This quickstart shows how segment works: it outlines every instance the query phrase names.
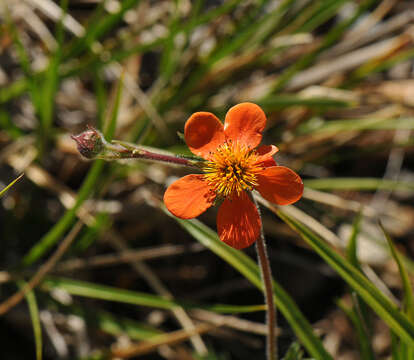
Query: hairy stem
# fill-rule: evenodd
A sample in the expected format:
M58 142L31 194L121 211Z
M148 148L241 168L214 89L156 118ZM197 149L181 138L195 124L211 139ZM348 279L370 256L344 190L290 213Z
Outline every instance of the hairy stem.
M163 152L155 152L136 145L134 144L121 141L114 141L110 142L106 141L102 133L98 130L89 126L85 131L77 135L72 135L71 138L76 142L78 150L83 156L89 159L96 159L98 158L106 160L133 159L138 159L161 162L191 167L195 167L199 168L201 159L192 159Z
M135 149L131 151L130 149L123 149L118 152L120 158L125 159L140 159L145 160L162 162L180 165L186 166L193 167L195 166L195 162L189 159L177 156L166 154L157 153L150 151L142 149Z
M270 264L266 249L265 238L264 236L263 225L261 225L261 233L256 243L256 247L263 285L264 296L267 307L267 318L266 320L268 329L267 340L267 360L277 360L276 324L276 307L274 302L273 291L272 277ZM256 201L253 197L253 200L260 214L260 210Z

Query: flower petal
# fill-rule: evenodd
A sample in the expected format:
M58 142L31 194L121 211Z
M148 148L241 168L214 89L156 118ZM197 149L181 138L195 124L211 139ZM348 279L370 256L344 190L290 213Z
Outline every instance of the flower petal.
M208 159L210 152L215 151L220 144L224 143L225 140L224 129L222 124L214 114L207 112L195 112L187 121L184 130L184 134L186 142L190 150L196 155Z
M280 150L275 146L273 145L264 145L259 147L256 151L259 156L256 162L257 165L265 167L275 166L277 165L275 161L272 156L277 152Z
M299 175L289 168L282 166L273 166L267 168L258 174L257 175L258 186L256 188L264 198L271 202L281 205L286 205L291 204L297 201L301 198L303 191L303 183Z
M253 149L258 146L262 138L262 131L264 130L266 123L266 117L262 109L258 105L251 103L242 103L232 107L227 113L225 118L224 131L227 139L230 139L236 141Z
M261 223L260 217L256 207L245 192L243 192L239 197L235 197L231 200L225 199L218 212L217 219L217 229L220 239L228 245L237 249L241 249L249 246L255 242L260 235Z
M169 186L164 195L164 202L168 210L177 217L184 219L188 219L196 217L212 206L215 196L210 187L204 180L203 175L193 174L180 178Z

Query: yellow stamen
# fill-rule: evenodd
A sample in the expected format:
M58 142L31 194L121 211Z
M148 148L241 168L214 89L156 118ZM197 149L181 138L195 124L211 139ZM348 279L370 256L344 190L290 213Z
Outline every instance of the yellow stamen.
M205 179L212 188L216 192L217 196L222 198L231 197L235 195L240 195L243 190L250 191L258 185L256 175L261 168L256 164L258 157L257 152L237 142L227 141L216 150L211 156L210 160L205 162L202 169L203 170Z

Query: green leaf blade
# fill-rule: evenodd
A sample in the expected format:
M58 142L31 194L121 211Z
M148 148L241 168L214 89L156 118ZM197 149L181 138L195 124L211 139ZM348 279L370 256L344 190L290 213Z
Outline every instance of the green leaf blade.
M196 219L188 220L173 218L197 240L231 265L245 277L254 285L262 291L262 285L259 267L255 262L242 252L234 249L221 242L216 233ZM324 360L333 359L324 348L321 342L315 335L311 326L301 312L289 295L283 290L277 282L273 281L273 288L276 305L280 311L284 316L308 352L316 359ZM168 215L172 216L165 208L163 209Z
M344 259L344 258L334 251L318 236L306 227L290 217L281 211L277 213L292 229L299 233L304 240L347 282L364 300L390 327L400 337L410 346L414 346L414 323L409 320L406 316L399 311L397 307L370 282L366 278L361 272Z

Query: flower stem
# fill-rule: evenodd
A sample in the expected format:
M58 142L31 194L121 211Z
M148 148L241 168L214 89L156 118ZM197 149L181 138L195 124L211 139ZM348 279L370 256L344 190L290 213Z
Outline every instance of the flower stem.
M261 233L256 243L256 247L263 285L264 296L267 307L267 318L266 320L268 328L267 341L267 360L277 360L276 322L276 307L274 302L272 278L271 269L269 259L267 254L263 226L261 224ZM255 204L260 214L260 212L257 201L252 197Z
M78 151L85 157L89 159L94 159L98 158L106 160L133 159L138 159L162 162L167 163L191 167L200 167L200 160L188 158L171 154L154 152L131 143L120 141L114 141L110 142L106 141L102 133L96 129L89 126L87 130L77 135L70 136L77 143Z
M118 158L125 159L138 159L154 161L163 162L192 167L195 166L196 162L192 160L183 157L161 153L157 153L140 148L133 148L135 149L125 148L126 147L120 149L112 146L110 149L108 146L108 149L115 153ZM113 150L116 149L116 152ZM105 156L102 157L105 158Z

